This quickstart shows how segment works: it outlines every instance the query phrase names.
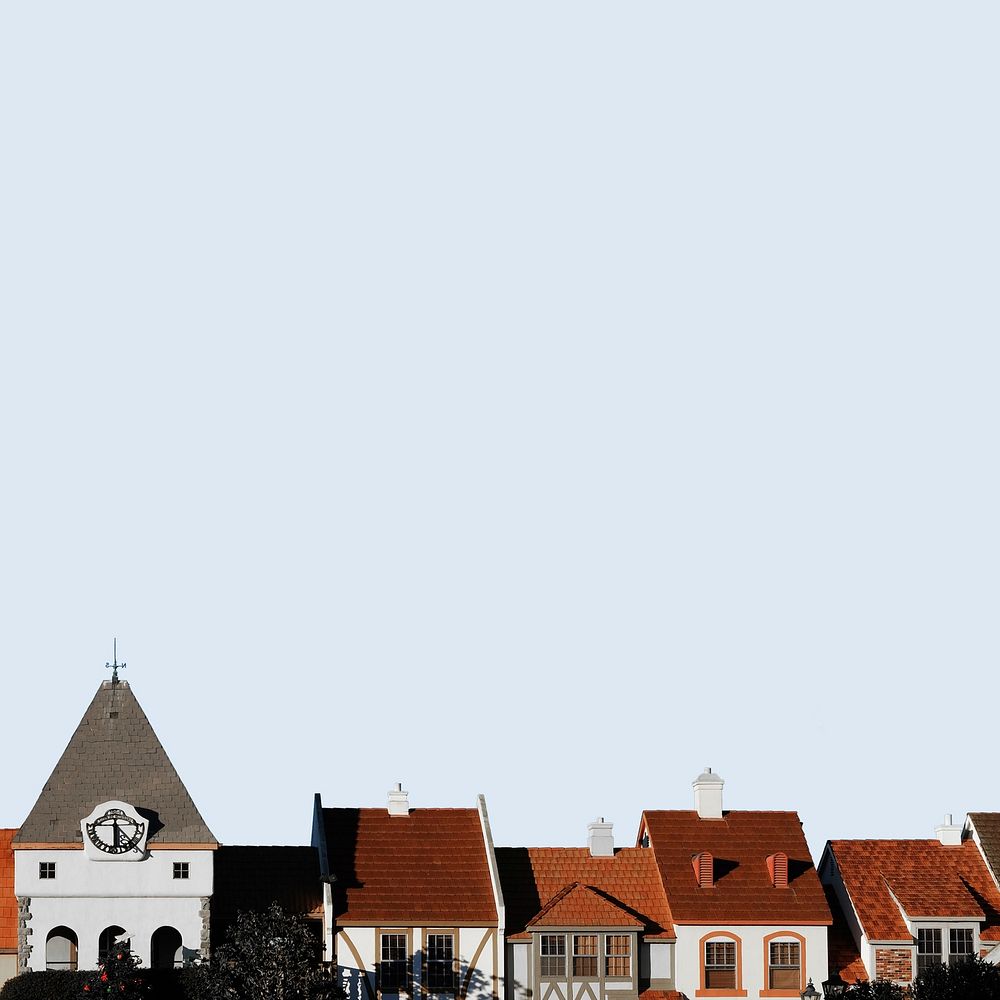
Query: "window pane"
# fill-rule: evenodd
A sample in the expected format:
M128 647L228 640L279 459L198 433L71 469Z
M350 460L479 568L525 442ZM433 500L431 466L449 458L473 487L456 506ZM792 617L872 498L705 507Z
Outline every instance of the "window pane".
M606 935L606 952L605 975L609 977L630 977L630 935Z
M953 964L969 960L973 957L973 933L971 929L949 929L949 963Z
M574 977L589 978L597 978L598 973L597 958L597 935L574 935L573 940L574 953L573 962L573 971Z
M382 934L381 939L381 960L378 971L379 988L383 990L392 991L407 987L408 973L406 934Z
M540 967L540 972L543 977L566 977L566 943L564 935L542 935L540 943L541 954Z
M736 989L736 943L732 941L705 942L705 984L707 989Z
M454 939L452 934L429 934L427 940L426 983L429 989L450 991L455 988L454 952L453 947Z

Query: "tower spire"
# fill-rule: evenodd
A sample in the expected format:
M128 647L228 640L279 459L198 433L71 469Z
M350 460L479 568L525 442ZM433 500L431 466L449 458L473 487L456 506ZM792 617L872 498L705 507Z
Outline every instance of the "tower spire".
M117 639L114 637L114 649L113 658L114 662L110 663L106 662L106 669L112 669L112 674L111 681L112 685L116 685L119 683L118 672L119 669L126 669L126 663L118 664L117 661Z

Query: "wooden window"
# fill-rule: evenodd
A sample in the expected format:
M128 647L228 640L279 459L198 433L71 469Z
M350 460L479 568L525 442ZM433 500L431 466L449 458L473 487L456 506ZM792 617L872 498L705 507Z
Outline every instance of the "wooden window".
M454 934L434 933L426 936L426 967L424 971L425 984L431 991L451 991L455 989Z
M790 990L799 991L801 982L801 954L799 942L772 941L769 946L769 989L776 990Z
M972 929L949 929L949 964L955 964L971 960L973 956L973 934Z
M573 976L577 978L598 978L598 960L597 935L588 934L586 935L573 935Z
M932 929L918 929L917 958L917 971L918 975L927 969L942 962L942 952L941 929L934 928Z
M736 989L736 943L732 941L707 941L705 945L704 967L705 971L705 989Z
M378 986L380 991L396 992L407 987L408 973L407 937L405 933L382 933L381 937L380 950L380 961L378 967Z
M39 865L39 879L44 880L51 880L56 878L56 862L41 862Z
M178 879L185 880L189 879L190 873L190 862L173 862L173 878Z
M566 943L564 935L540 935L540 973L543 978L563 978L566 974Z
M609 978L617 977L622 978L627 978L631 977L630 964L631 940L629 935L610 935L606 935L605 961L605 976Z

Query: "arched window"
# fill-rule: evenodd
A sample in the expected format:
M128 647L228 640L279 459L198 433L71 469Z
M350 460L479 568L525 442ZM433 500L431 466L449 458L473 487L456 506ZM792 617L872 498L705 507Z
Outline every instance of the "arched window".
M747 997L747 992L742 985L742 941L736 934L724 931L716 931L705 935L699 942L700 953L700 987L695 992L696 997L724 996L729 997Z
M50 931L46 939L46 970L63 970L76 971L78 966L78 940L76 934L66 926L59 926Z
M104 929L100 934L98 948L98 963L103 963L109 954L116 946L128 948L131 944L126 937L127 933L123 927L113 925Z
M761 997L799 997L806 988L806 940L802 935L792 931L782 931L767 935L764 939L764 955L765 989L761 991Z
M151 968L177 968L183 966L183 951L181 933L168 925L157 929L153 934L151 940Z

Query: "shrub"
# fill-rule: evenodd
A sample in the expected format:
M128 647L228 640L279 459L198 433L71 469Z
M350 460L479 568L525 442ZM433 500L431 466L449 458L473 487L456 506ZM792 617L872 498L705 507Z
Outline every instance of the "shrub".
M936 965L926 970L917 978L912 990L913 1000L1000 1000L1000 968L978 958L974 958L968 961L951 965Z

